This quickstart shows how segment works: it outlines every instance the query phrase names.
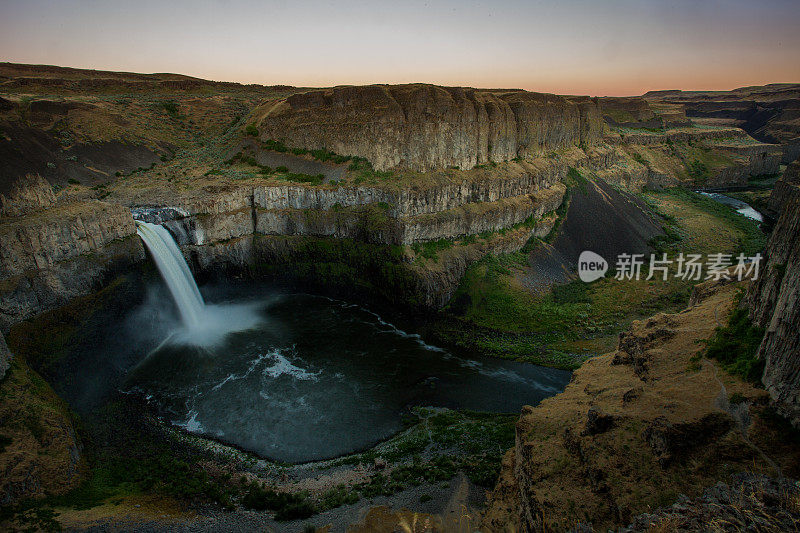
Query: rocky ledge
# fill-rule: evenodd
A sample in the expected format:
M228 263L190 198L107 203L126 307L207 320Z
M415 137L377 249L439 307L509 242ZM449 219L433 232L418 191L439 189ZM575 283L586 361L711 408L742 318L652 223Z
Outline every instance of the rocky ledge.
M468 169L483 163L507 161L520 157L536 156L551 150L599 141L602 133L602 120L596 100L518 91L494 91L420 84L405 85L378 85L324 89L293 95L283 100L269 102L256 111L259 129L263 139L286 139L290 145L310 149L328 149L337 153L365 157L379 170L399 167L423 171L452 167Z
M144 253L141 243L135 235L135 226L129 210L125 207L95 200L56 202L49 184L40 178L33 181L34 188L20 188L18 194L6 197L6 205L14 207L7 212L20 212L22 206L31 205L31 198L36 198L37 209L27 215L0 219L0 331L7 331L12 324L41 312L64 304L74 297L86 294L101 287L113 272L121 271L144 259Z

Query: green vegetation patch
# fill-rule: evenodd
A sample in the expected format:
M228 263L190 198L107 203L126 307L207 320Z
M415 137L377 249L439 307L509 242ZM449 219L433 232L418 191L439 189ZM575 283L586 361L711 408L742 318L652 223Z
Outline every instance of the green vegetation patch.
M241 502L244 507L255 510L270 510L275 512L274 520L281 521L303 519L311 516L318 511L306 492L296 493L279 492L269 489L258 483L254 482L242 498Z
M419 256L438 262L438 252L451 248L454 244L452 240L446 239L438 239L440 240L414 243L412 246L413 251Z
M726 326L715 330L714 334L707 342L705 353L706 357L714 359L720 362L725 370L744 379L754 383L760 383L764 370L765 360L756 358L756 353L764 335L764 328L754 327L749 317L747 309L737 307L732 313Z
M692 253L706 253L723 252L735 254L743 253L750 257L763 250L766 245L767 238L756 222L740 214L730 207L698 193L682 188L673 188L660 191L650 191L643 196L650 206L660 214L664 223L665 236L656 238L661 242L655 243L656 247L665 251L684 251ZM691 230L694 228L684 226L681 217L687 215L687 210L683 210L682 205L705 216L707 228L713 227L711 223L729 230L737 241L732 249L709 248L703 249L698 247L698 243L692 239ZM664 212L658 202L668 202L676 207L674 216Z
M516 416L433 408L415 407L409 415L409 430L370 451L341 459L338 464L373 464L377 458L387 462L386 473L378 473L372 476L369 481L355 485L351 488L362 497L387 496L409 487L423 484L450 480L459 472L464 472L473 483L488 488L493 487L498 476L503 453L514 445Z
M614 349L618 334L634 320L662 311L677 312L686 305L694 281L677 278L621 281L609 276L591 284L578 281L556 286L546 293L537 292L526 286L528 252L539 240L533 239L526 249L517 253L486 257L469 268L445 311L447 315L429 326L431 335L440 341L466 350L478 350L494 356L569 369L577 367L587 356L604 353ZM702 195L682 189L670 189L641 195L660 216L665 233L649 243L659 253L668 253L671 257L679 252L706 254L716 252L753 255L763 248L766 239L755 222L740 215L728 207ZM584 179L575 168L568 173L573 194ZM566 201L559 210L562 219L568 205ZM545 240L552 240L559 231L555 230Z

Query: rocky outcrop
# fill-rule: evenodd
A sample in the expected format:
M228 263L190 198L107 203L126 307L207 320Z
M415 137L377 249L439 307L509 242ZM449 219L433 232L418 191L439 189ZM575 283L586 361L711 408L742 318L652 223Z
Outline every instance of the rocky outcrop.
M768 242L761 268L761 275L750 287L746 301L750 308L750 315L755 324L767 330L756 355L766 363L762 381L776 403L795 424L800 426L800 330L798 326L800 322L800 184L797 179L797 167L795 163L780 182L780 187L776 186L770 204L780 207L780 215Z
M621 133L608 133L605 138L607 142L628 153L633 161L628 160L628 170L641 166L646 175L646 182L653 187L666 187L686 184L692 187L718 188L746 186L751 177L776 174L780 169L781 151L780 146L757 142L739 128L723 127L708 128L700 127L681 127L658 132L650 131L642 128L625 130Z
M634 97L604 97L598 99L603 118L610 126L619 127L648 128L661 128L663 124L650 107L649 103L642 98Z
M705 186L746 186L751 177L773 175L779 173L781 158L781 150L774 145L758 143L748 143L742 144L721 142L712 145L719 153L730 158L732 163L715 171L707 182Z
M636 144L643 145L703 141L748 139L747 134L739 128L733 127L720 127L718 128L699 129L691 128L679 128L668 130L664 132L630 131L623 133L606 135L605 140L610 143L621 144Z
M13 323L67 302L72 298L86 294L99 287L110 274L127 268L144 258L143 248L135 232L135 226L129 210L124 207L97 201L66 203L0 224L0 331L6 331Z
M295 185L256 187L253 192L253 201L256 207L267 209L317 209L330 210L336 206L347 207L376 203L387 203L390 214L395 217L406 217L439 212L456 208L468 203L489 202L520 196L555 185L567 174L567 164L556 160L538 160L523 165L523 170L511 176L496 176L485 179L462 179L405 188L359 186L330 189Z
M670 128L691 126L691 121L687 116L685 106L681 104L671 104L650 102L650 107L656 115L660 118L663 123L664 127Z
M490 496L480 529L484 531L592 531L605 531L632 523L637 515L674 503L680 494L698 498L705 488L729 479L731 472L756 470L778 475L773 460L790 476L797 458L796 447L780 442L781 437L762 418L765 391L731 378L709 361L692 365L698 343L712 335L718 323L733 308L734 297L742 284L705 282L693 299L692 306L678 314L661 314L632 324L615 352L589 360L576 370L564 392L541 402L536 408L525 406L516 427L516 446L504 457L499 481ZM745 399L741 407L750 410L743 430L721 405L735 394Z
M55 208L20 220L4 223L0 228L0 280L20 275L29 270L43 270L51 267L55 264L101 248L116 240L120 240L135 233L135 227L130 213L126 208L97 201L92 201Z
M423 171L455 167L469 169L482 163L507 161L569 146L594 143L601 138L602 126L599 110L593 101L521 91L496 92L466 88L414 84L394 86L380 85L352 87L339 87L293 95L281 101L269 103L262 107L258 125L262 139L282 139L292 146L308 149L327 149L341 154L365 157L376 169L405 168Z
M56 203L56 197L50 184L39 175L27 174L18 179L11 181L4 190L0 190L0 218L21 216L39 210L48 208Z
M772 478L762 475L744 473L735 475L728 483L720 482L704 491L702 497L694 499L683 496L670 507L638 516L630 525L619 529L617 533L631 533L669 530L676 531L698 531L707 530L710 524L725 524L725 531L746 531L751 530L776 531L789 531L795 528L800 516L796 503L800 495L800 486L795 480L784 478Z
M800 187L800 161L796 161L787 167L782 177L775 184L768 201L768 208L772 216L776 219L780 216L783 204L792 198L793 194L797 187Z
M750 135L762 142L779 144L782 151L782 163L787 164L797 159L800 153L800 84L769 84L764 86L752 86L739 88L731 91L653 91L645 94L644 98L651 102L658 102L663 104L684 106L687 115L705 121L741 127Z
M85 472L81 443L76 433L73 421L66 403L58 397L51 387L20 358L15 358L7 376L0 383L0 486L0 506L11 505L25 499L62 494L76 487L82 479Z

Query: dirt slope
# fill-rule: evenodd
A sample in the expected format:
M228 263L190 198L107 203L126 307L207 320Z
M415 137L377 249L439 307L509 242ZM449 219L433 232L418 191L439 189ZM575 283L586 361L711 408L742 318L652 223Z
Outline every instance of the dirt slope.
M711 361L692 361L702 342L729 313L738 285L699 285L688 309L675 315L660 314L644 321L635 322L629 331L620 335L619 350L586 362L576 373L564 393L542 402L537 408L524 407L517 428L517 445L505 456L501 477L489 501L483 526L486 531L520 531L565 530L580 522L591 523L597 531L629 523L637 515L673 503L681 493L693 498L718 481L730 481L730 475L744 470L776 475L776 462L787 476L797 476L800 454L769 422L765 392L726 374ZM729 398L745 401L732 407Z

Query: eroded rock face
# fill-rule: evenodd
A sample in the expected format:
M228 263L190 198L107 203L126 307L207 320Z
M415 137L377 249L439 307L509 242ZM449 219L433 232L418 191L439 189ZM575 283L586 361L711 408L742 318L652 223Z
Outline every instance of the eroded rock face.
M95 289L113 272L123 270L144 259L143 247L135 232L135 226L129 210L125 207L97 201L87 201L59 205L21 217L5 221L0 226L0 331L6 331L14 323L67 302L72 298L86 294Z
M2 380L11 363L12 354L10 352L3 336L0 331L0 380Z
M599 99L600 107L604 119L610 126L627 127L633 127L658 128L662 127L662 122L655 114L646 100L639 97L605 97Z
M786 415L790 417L795 425L800 425L800 327L800 227L800 185L797 178L797 162L773 192L772 204L780 207L780 215L768 242L760 276L750 287L746 300L754 323L766 329L766 333L757 353L758 357L765 360L766 365L762 380L768 391Z
M519 91L493 92L466 88L414 84L392 86L380 85L353 87L339 87L293 95L277 104L269 103L259 125L262 139L286 139L289 145L311 149L325 148L337 153L365 157L379 170L402 167L421 171L454 167L466 169L491 161L508 161L520 156L530 156L568 146L599 141L603 130L598 106L589 99L570 99L560 96Z
M800 154L800 128L797 121L800 116L800 84L769 84L764 86L754 86L744 87L725 92L671 91L651 91L643 96L652 103L659 102L663 104L684 106L688 116L741 127L749 134L762 142L780 144L782 151L782 164L788 164L797 159Z
M0 390L3 400L0 404L0 429L5 441L0 456L0 505L5 506L27 498L65 493L79 484L85 471L82 448L66 403L58 397L46 382L24 363L22 358L14 361L10 371L0 384Z
M39 175L28 174L12 182L5 191L0 190L0 217L15 217L24 215L37 210L48 208L55 204L56 200L52 187L47 181Z
M692 500L685 496L680 497L678 502L668 508L640 515L629 525L617 531L621 533L650 532L666 529L677 531L698 531L707 530L710 524L726 524L726 531L743 531L761 529L767 531L790 531L796 527L798 511L795 503L800 495L800 488L796 481L786 478L775 479L762 475L744 473L732 476L731 483L719 483L705 490L702 497Z
M56 263L99 249L115 240L122 239L135 233L135 227L129 210L123 207L96 201L92 201L53 209L23 220L4 223L0 228L0 279L11 277L32 269L44 269L52 266Z
M793 195L793 191L800 186L800 161L796 161L787 167L782 178L776 182L772 193L769 199L768 206L773 216L777 219L781 214L783 203L791 199Z

